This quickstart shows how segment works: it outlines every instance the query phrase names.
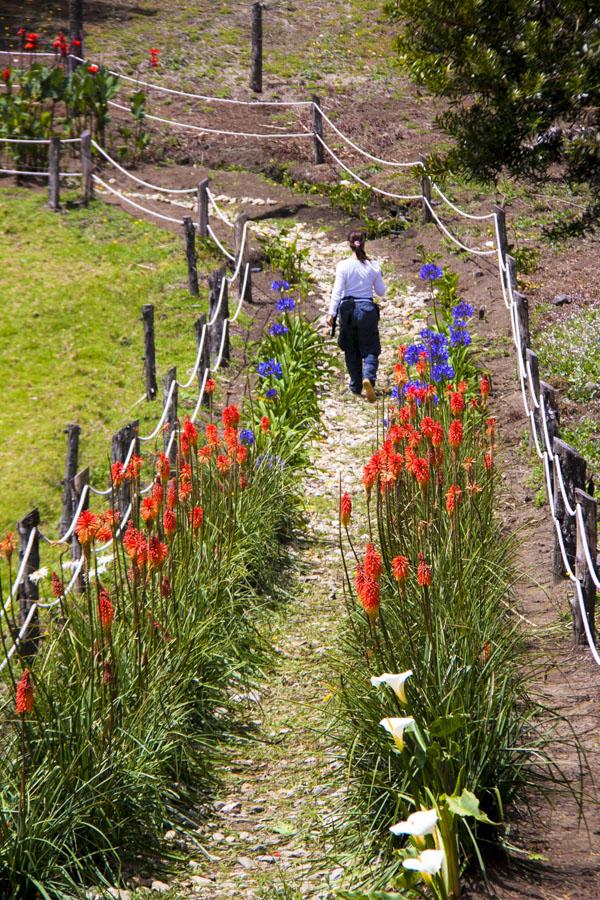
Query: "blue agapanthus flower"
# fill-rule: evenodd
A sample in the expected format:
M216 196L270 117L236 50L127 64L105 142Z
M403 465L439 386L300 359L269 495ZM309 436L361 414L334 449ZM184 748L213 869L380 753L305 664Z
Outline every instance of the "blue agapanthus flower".
M427 351L424 345L410 344L406 349L404 353L404 360L407 365L415 365L419 359L420 353Z
M295 302L293 298L285 296L282 296L277 300L276 305L277 310L281 312L292 311L295 309Z
M260 377L266 378L267 377L272 376L279 379L283 373L281 364L274 359L269 360L260 362L257 366L257 371Z
M275 399L278 395L278 391L274 388L269 388L265 393L265 397L268 399Z
M418 279L425 281L434 281L443 277L443 270L433 263L428 263L423 265L419 271Z
M285 464L282 458L269 452L267 452L259 455L255 464L255 468L258 468L263 465L270 470L276 467L283 471Z
M463 327L456 327L450 326L450 341L453 346L468 346L472 343L472 338L469 332Z
M393 399L398 400L399 398L399 388L396 384L391 390L391 396Z
M245 428L240 431L239 437L240 443L248 447L252 446L255 442L255 437L253 431L250 429Z
M432 382L438 382L444 380L451 381L454 377L455 371L452 365L446 362L432 365L431 374Z
M269 330L269 334L273 336L281 336L287 334L289 331L288 327L281 323L278 322L273 324Z
M428 361L433 364L448 361L448 338L444 333L435 331L431 329L427 328L420 331L420 335L426 350Z
M467 319L471 318L474 314L474 309L473 305L465 301L462 301L454 306L452 310L453 319L456 325L465 323Z
M288 290L290 286L286 280L276 280L272 282L272 290L277 291Z

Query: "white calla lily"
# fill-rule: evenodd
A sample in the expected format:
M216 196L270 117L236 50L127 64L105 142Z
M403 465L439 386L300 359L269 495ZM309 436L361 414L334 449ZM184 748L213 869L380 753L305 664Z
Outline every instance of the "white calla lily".
M371 682L372 686L377 687L383 684L387 684L395 693L402 704L406 704L407 700L405 690L405 681L414 674L411 669L405 672L396 674L388 673L384 673L379 676L371 676Z
M416 871L425 876L431 877L439 872L444 862L444 851L436 849L426 849L417 856L408 858L403 860L403 866L408 869Z
M379 725L391 734L399 750L402 751L404 747L404 731L412 729L416 723L413 717L389 717L380 721Z
M390 827L390 832L395 835L407 834L413 836L422 837L433 833L438 821L437 811L434 809L417 811L409 815L406 820L401 821Z

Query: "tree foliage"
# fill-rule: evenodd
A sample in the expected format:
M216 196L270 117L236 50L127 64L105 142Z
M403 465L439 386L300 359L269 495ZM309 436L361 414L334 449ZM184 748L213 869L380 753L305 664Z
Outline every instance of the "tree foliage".
M392 0L385 6L390 17L403 25L395 43L404 63L416 82L451 101L449 108L439 118L439 124L456 139L456 147L450 154L452 163L459 163L478 177L495 178L504 167L513 173L533 177L543 176L554 163L562 164L570 181L586 182L600 195L600 7L591 0L436 0Z

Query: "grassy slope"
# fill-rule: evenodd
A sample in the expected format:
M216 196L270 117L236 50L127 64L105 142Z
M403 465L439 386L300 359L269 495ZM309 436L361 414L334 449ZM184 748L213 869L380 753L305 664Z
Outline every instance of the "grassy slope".
M2 315L0 321L0 379L3 389L0 424L0 527L9 527L33 505L39 504L43 518L53 524L58 511L65 445L62 429L71 420L82 425L81 464L92 464L92 477L102 477L112 433L135 415L151 428L161 414L159 401L127 411L143 392L143 339L140 312L143 303L155 303L159 374L176 362L182 374L193 362L195 354L194 320L198 313L185 289L185 272L180 239L101 203L56 216L45 208L43 195L13 188L0 188L0 270L2 274Z

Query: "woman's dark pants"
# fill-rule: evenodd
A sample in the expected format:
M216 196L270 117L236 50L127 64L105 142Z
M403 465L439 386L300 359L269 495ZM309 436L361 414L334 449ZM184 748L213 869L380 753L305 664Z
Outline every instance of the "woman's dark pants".
M368 379L374 386L378 367L378 359L381 349L378 326L379 320L379 311L375 304L369 301L356 301L351 319L348 325L347 337L345 349L345 360L350 379L350 388L353 393L361 394L363 379Z

